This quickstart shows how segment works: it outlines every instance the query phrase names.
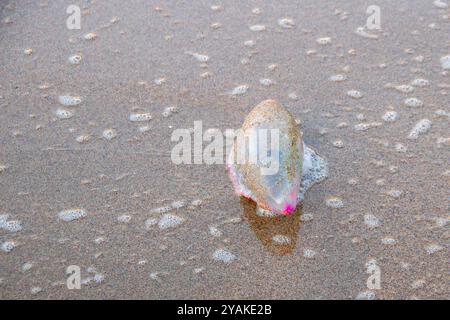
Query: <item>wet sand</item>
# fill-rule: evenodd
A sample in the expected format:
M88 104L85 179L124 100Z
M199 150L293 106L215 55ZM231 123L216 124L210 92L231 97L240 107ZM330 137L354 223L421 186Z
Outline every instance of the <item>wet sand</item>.
M354 32L367 21L366 9L373 1L280 1L224 2L81 1L81 30L66 29L68 1L3 1L0 5L0 193L0 245L0 299L128 299L270 299L412 299L450 299L448 263L450 74L440 59L450 54L450 9L432 1L376 1L381 10L381 30L365 30L369 35ZM271 218L258 216L254 203L235 196L224 165L174 165L170 159L172 130L193 127L193 121L202 120L204 128L238 128L251 108L268 97L280 101L301 123L305 142L328 160L329 178L309 190L303 203L292 216ZM66 267L80 265L83 282L80 290L67 290ZM367 289L367 263L380 267L381 289ZM83 208L85 216L66 222L58 216L63 210ZM58 97L68 95L82 98L78 106L62 106ZM166 228L160 219L165 213L179 217L180 224ZM130 122L130 114L149 113L153 119L143 122ZM416 135L410 131L424 118L431 127ZM82 56L76 65L68 60L73 54ZM225 262L213 258L226 249ZM85 40L88 33L96 33L95 39ZM178 111L165 113L173 105Z

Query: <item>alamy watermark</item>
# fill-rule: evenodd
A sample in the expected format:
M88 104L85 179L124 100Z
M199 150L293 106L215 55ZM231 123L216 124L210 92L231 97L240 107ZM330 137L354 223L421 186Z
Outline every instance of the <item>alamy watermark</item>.
M204 133L202 121L194 121L194 129L175 129L172 133L171 142L179 142L172 148L171 155L171 160L175 164L253 164L258 166L262 175L273 175L278 173L280 156L280 129L256 128L242 130L226 129L224 134L220 129L215 128L207 129ZM204 147L203 142L209 143Z
M69 5L66 10L66 12L69 16L66 20L66 25L67 29L72 30L80 30L81 28L81 10L79 6L75 5Z
M366 10L366 14L369 15L366 21L366 25L367 29L372 30L380 30L381 28L381 10L379 6L375 5L370 5Z
M66 283L68 289L71 290L77 289L77 290L81 289L81 270L79 266L75 265L71 265L67 267L66 272L68 276Z
M373 259L366 263L366 269L367 267L366 273L370 274L369 275L369 276L366 283L368 289L373 290L377 290L381 289L381 270L379 266L377 264L376 260Z

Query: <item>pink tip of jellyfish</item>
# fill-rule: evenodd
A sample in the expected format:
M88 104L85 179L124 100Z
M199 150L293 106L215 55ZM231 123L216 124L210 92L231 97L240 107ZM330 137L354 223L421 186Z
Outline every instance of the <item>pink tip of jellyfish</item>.
M295 210L295 206L294 206L291 204L286 204L286 205L283 210L283 213L286 214L292 214Z

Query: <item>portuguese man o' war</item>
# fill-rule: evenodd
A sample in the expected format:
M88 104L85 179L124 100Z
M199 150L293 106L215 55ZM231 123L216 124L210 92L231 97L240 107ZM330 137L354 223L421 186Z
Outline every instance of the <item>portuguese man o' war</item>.
M238 137L234 142L228 161L227 168L236 193L256 202L259 208L277 214L290 214L294 212L298 203L303 200L306 192L312 185L325 179L328 171L326 161L313 150L304 144L301 131L291 113L277 101L271 100L265 100L256 106L246 117L240 131L239 135L249 138L249 143L241 144ZM270 143L261 141L261 136L256 139L251 138L254 132L258 133L270 130ZM276 163L277 170L267 173L268 162L274 162L270 164L271 168ZM243 161L239 161L239 157L242 153L249 157ZM277 132L276 136L272 136L272 132ZM269 161L265 158L270 157Z

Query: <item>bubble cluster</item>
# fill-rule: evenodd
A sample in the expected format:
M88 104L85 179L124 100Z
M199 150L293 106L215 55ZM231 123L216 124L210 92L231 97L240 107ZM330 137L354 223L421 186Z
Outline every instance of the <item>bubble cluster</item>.
M409 107L418 108L416 107L421 107L423 106L423 102L419 99L414 97L410 98L409 98L404 101L404 104Z
M441 56L440 61L441 65L444 70L450 70L450 55L447 55L442 57Z
M330 37L321 37L316 40L317 43L321 45L326 45L331 43L332 41Z
M55 111L55 115L60 119L69 119L73 117L73 112L69 110L59 108Z
M329 196L326 200L326 204L328 207L335 208L335 209L342 208L344 207L344 203L342 199L338 197L334 196L330 197Z
M3 242L1 246L1 250L7 253L10 253L16 246L15 242L11 241L5 241L7 242Z
M183 223L185 220L185 219L176 215L172 214L164 214L161 218L158 223L158 227L162 230L176 227Z
M375 216L372 214L365 214L364 217L364 223L370 228L376 228L380 226L381 225L381 221Z
M265 29L267 28L263 25L253 25L249 27L250 30L254 32L259 32L267 30Z
M291 240L290 238L284 235L276 235L272 237L272 241L276 243L276 244L283 245L290 244Z
M213 259L217 261L222 262L226 264L228 264L234 261L237 257L232 253L225 249L217 249L213 254Z
M390 110L388 111L386 111L382 118L385 122L394 122L394 121L398 120L398 113L396 111Z
M363 97L363 95L360 91L356 90L349 90L348 92L347 90L347 95L352 98L357 99L359 99Z
M87 40L93 40L97 38L97 34L93 32L89 33L88 33L83 36L84 39Z
M232 95L241 95L245 94L248 90L249 89L248 85L241 85L236 87L229 93Z
M295 25L295 23L293 19L291 18L282 18L278 20L278 25L283 28L288 29L290 29L294 27Z
M16 220L8 220L9 216L10 215L5 214L1 214L0 217L0 229L13 233L18 232L22 230L22 225L20 221Z
M132 122L144 122L152 120L153 117L152 116L150 113L146 113L142 112L143 113L131 113L129 116L129 120Z
M102 134L102 137L107 140L110 140L114 139L117 135L117 131L115 129L109 128L111 129L105 129Z
M84 217L86 217L87 214L85 210L77 208L75 209L70 209L62 211L58 213L58 217L63 221L68 222L80 219Z
M76 65L80 64L82 60L82 56L80 55L76 54L74 55L73 55L68 58L69 62L70 63L74 65Z
M432 254L436 253L442 250L443 248L444 247L436 243L434 243L427 245L425 248L426 252L431 255Z
M58 98L59 103L64 106L76 106L80 105L82 101L80 97L76 96L64 95L60 96Z
M432 123L430 120L426 119L423 119L416 123L416 124L410 132L408 136L408 139L412 140L416 140L418 139L420 135L422 135L426 133L431 129Z

